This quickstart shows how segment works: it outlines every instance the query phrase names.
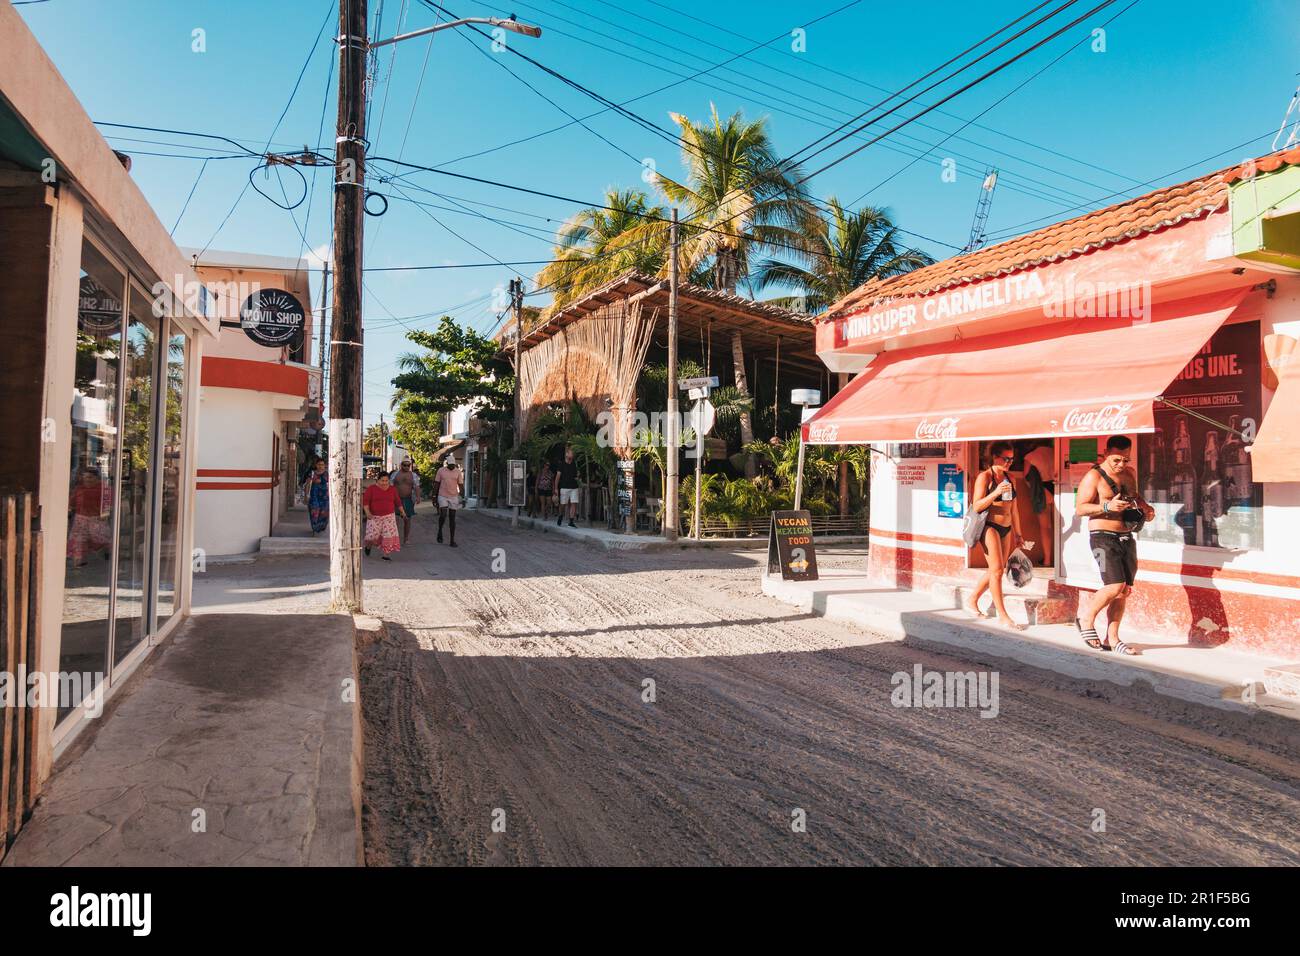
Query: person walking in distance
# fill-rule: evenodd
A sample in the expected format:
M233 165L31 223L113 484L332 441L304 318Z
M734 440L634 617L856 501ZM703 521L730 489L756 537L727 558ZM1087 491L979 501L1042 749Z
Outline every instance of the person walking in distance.
M1108 438L1103 459L1084 476L1078 487L1075 512L1089 521L1089 542L1099 567L1102 585L1082 608L1075 624L1086 644L1095 649L1136 656L1140 651L1119 639L1119 629L1135 578L1138 563L1136 534L1143 522L1155 519L1154 509L1138 495L1137 475L1131 465L1132 441L1126 435ZM1106 638L1102 641L1094 625L1102 610L1106 612L1107 623Z
M981 542L987 561L987 571L980 580L966 605L966 609L977 617L984 617L977 605L986 590L990 592L998 621L1008 629L1021 630L1006 610L1003 591L1003 582L1007 556L1023 542L1019 517L1015 504L1015 485L1008 470L1015 460L1013 445L1005 441L997 441L990 448L990 467L976 477L971 508L977 512L987 512L988 518Z
M554 474L550 461L546 459L543 463L536 481L537 496L540 506L540 513L543 520L549 519L549 512L554 484Z
M369 556L372 547L378 545L382 551L381 558L386 561L390 560L390 554L400 551L401 545L395 515L396 511L401 507L401 501L386 472L381 471L375 483L366 488L362 498L363 509L367 519L364 541L364 553Z
M435 475L434 481L436 489L439 518L437 537L437 543L443 543L443 534L444 524L450 523L450 536L449 543L451 547L458 547L455 540L456 528L456 512L460 507L460 495L463 482L463 472L459 469L453 456L449 454Z
M413 470L411 458L405 458L400 462L400 467L391 474L390 479L402 502L401 516L402 532L402 539L404 543L408 542L411 529L411 520L415 513L416 505L419 501L419 482L418 473Z
M314 537L328 526L329 514L328 475L326 469L326 461L317 457L304 483L304 496L309 512L310 525Z
M555 480L555 498L559 507L557 526L563 523L567 506L569 527L576 527L575 519L579 496L578 468L574 458L574 449L570 446L566 446L563 460L556 471Z

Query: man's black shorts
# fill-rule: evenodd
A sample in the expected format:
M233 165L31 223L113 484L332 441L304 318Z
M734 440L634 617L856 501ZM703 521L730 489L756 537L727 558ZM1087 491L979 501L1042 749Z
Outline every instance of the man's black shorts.
M1121 583L1131 586L1134 582L1137 568L1137 548L1136 539L1133 534L1104 531L1091 531L1090 536L1090 546L1098 564L1103 584L1107 585Z

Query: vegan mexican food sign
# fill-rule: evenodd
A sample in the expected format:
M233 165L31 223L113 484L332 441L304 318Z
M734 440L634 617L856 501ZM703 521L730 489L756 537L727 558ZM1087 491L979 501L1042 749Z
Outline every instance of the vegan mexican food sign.
M249 338L261 345L269 347L279 347L291 344L302 334L305 324L305 311L297 298L285 290L277 289L262 289L249 296L240 308L240 325Z
M784 580L818 580L818 575L810 511L806 510L793 511L776 511L772 513L769 537L768 564L768 574L775 574L779 570Z

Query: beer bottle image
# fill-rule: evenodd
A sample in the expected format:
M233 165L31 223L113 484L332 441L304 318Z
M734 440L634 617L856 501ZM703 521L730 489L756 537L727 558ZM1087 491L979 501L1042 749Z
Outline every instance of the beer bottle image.
M1163 429L1157 428L1147 441L1147 453L1144 457L1144 478L1142 488L1142 497L1151 506L1155 513L1153 525L1154 538L1161 539L1169 533L1169 495L1165 456Z
M1176 458L1180 451L1185 453L1188 463L1192 460L1193 448L1186 414L1180 415L1177 420L1175 436L1173 446Z
M1240 415L1232 415L1229 420L1229 431L1222 449L1224 473L1225 507L1238 547L1247 548L1251 546L1255 512L1251 509L1254 503L1250 467L1247 449L1239 434Z
M1222 455L1225 477L1233 489L1226 506L1230 509L1234 507L1249 508L1252 503L1252 492L1249 461L1245 445L1238 434L1240 416L1234 415L1229 418L1229 432L1222 448Z
M1218 431L1211 429L1205 437L1204 465L1201 477L1201 544L1208 546L1218 546L1218 520L1224 515L1224 494Z
M1184 544L1195 544L1197 535L1197 507L1198 503L1196 474L1190 463L1190 453L1178 446L1176 439L1175 450L1175 465L1168 493L1169 507L1174 523L1182 530Z

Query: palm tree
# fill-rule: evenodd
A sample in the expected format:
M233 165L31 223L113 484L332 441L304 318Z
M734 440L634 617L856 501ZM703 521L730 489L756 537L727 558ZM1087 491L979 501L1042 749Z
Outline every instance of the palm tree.
M558 230L554 249L555 259L535 276L536 284L553 289L553 301L547 310L548 314L595 288L629 271L638 271L653 275L661 271L666 258L667 236L663 207L653 205L645 191L608 189L603 208L588 208L579 211Z
M797 263L770 258L758 265L754 279L757 288L785 287L795 289L795 295L769 300L785 307L816 314L869 281L902 274L932 263L932 258L924 252L905 245L887 210L868 206L853 212L846 211L835 197L827 199L827 215L809 223L809 228L795 237L788 245L795 247L791 254Z
M751 248L768 244L794 244L813 216L807 195L797 184L801 174L797 165L782 162L773 146L765 120L747 121L739 111L723 120L713 106L709 120L697 123L680 114L670 114L680 130L685 177L679 182L656 172L655 182L666 198L683 208L686 223L680 257L687 271L712 261L714 288L734 293L739 281L749 273ZM732 331L734 385L748 395L741 332ZM745 411L740 420L742 445L754 440L750 412ZM746 475L752 477L755 471L752 456L746 456Z

